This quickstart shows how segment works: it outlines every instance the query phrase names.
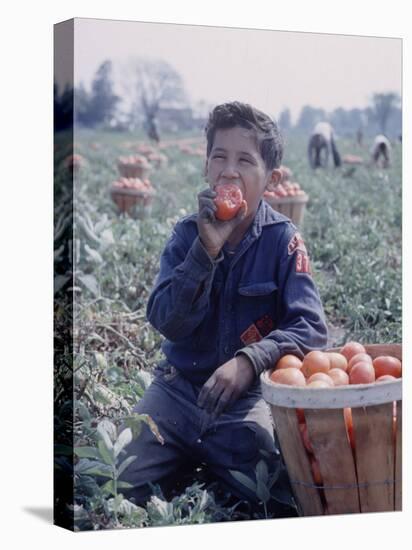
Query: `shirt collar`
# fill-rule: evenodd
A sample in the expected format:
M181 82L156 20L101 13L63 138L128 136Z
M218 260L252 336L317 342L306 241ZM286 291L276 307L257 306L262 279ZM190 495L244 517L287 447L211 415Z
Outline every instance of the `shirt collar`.
M256 238L260 235L262 231L262 227L275 224L284 222L289 221L288 218L276 211L271 208L266 201L262 198L260 202L249 232L252 236Z

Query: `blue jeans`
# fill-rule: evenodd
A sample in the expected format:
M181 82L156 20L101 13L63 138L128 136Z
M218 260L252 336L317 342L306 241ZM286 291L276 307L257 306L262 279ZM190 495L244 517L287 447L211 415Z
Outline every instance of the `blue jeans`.
M266 461L270 474L280 467L280 475L271 492L275 500L294 509L294 504L287 474L279 450L275 441L270 409L261 396L259 383L254 384L231 408L212 421L207 412L196 404L201 387L193 385L171 366L163 363L155 371L155 378L133 411L142 414L148 414L155 422L164 440L163 446L154 436L147 425L143 425L140 435L126 447L127 456L134 455L138 458L122 473L121 480L132 484L134 488L123 492L128 498L133 497L137 503L143 503L152 495L148 482L161 484L188 463L205 463L208 471L233 495L257 505L259 500L255 493L241 483L229 471L238 470L256 482L256 465L262 459Z

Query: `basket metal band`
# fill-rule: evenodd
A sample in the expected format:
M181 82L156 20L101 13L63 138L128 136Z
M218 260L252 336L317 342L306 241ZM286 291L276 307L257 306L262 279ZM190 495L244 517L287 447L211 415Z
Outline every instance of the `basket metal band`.
M382 382L378 384L361 384L345 386L341 386L328 389L320 388L303 388L276 384L270 380L268 370L261 374L262 390L262 394L264 398L269 404L289 408L298 408L329 409L349 407L363 407L402 400L402 379L388 382Z

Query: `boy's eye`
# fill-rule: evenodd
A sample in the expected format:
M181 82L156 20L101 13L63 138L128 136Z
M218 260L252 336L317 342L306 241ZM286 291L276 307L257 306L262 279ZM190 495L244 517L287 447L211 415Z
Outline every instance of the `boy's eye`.
M246 162L252 164L252 161L250 159L246 158L241 158L240 161L242 162Z
M224 159L224 156L221 154L216 154L211 158L218 159Z

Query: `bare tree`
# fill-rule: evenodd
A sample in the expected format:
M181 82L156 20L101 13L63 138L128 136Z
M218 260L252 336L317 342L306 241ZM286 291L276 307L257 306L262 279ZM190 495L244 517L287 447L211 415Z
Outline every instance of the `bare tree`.
M143 124L146 132L149 138L158 142L160 139L157 118L159 111L164 105L171 104L183 104L187 101L182 78L178 72L168 63L161 59L155 59L135 58L129 62L127 73L126 72L127 79L123 82L125 91L129 94L133 119L138 119L140 113L143 117Z
M381 132L385 134L387 122L394 107L397 107L400 101L399 95L395 93L375 93L372 98L372 107L370 111L371 116L378 125Z

